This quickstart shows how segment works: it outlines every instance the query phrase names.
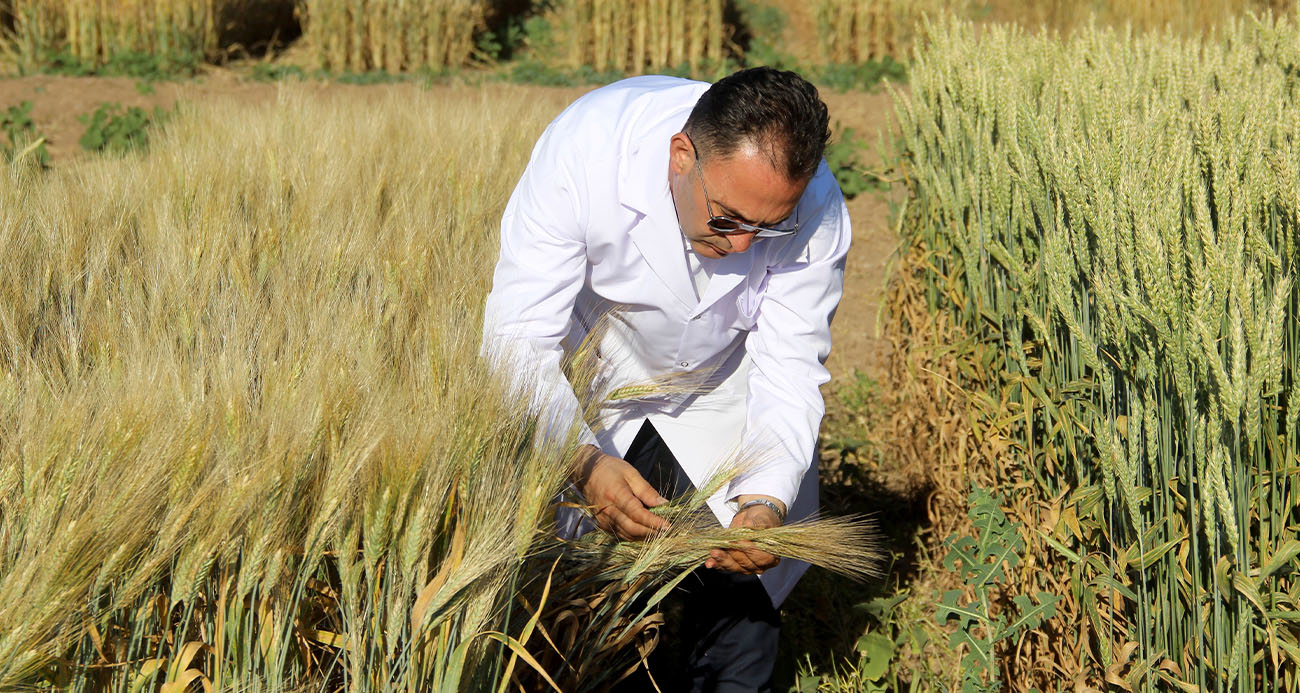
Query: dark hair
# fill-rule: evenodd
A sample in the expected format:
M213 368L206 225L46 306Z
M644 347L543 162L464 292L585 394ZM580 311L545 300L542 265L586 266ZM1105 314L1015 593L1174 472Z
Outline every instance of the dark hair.
M768 154L775 169L784 172L790 181L810 180L822 158L829 135L828 112L815 87L794 72L763 67L740 70L714 83L698 100L683 128L698 149L701 159L716 155L728 156L745 144L753 144Z

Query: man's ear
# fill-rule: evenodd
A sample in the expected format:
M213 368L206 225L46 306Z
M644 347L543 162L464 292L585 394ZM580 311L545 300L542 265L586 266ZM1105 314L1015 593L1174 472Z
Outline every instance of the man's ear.
M679 175L686 175L694 165L695 153L690 141L684 133L680 132L673 135L670 141L670 168L673 173Z

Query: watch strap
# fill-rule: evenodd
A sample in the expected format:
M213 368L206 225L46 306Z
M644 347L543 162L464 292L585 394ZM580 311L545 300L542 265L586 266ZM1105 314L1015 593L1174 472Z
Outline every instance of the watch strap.
M741 504L737 511L739 513L750 507L759 506L765 506L772 510L777 516L779 521L784 523L785 519L785 515L776 503L766 499L752 499Z

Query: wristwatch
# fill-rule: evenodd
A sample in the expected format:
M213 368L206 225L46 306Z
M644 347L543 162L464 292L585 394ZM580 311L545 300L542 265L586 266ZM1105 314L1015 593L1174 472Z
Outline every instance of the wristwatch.
M781 523L784 523L785 515L781 510L778 505L771 501L766 499L752 499L740 505L736 513L741 512L750 507L761 505L769 508L775 513Z

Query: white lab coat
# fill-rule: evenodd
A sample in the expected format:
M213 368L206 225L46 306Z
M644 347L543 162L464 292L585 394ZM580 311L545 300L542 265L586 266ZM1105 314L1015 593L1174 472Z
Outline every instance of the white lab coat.
M537 388L539 400L557 421L571 420L578 410L577 398L560 371L562 353L586 335L593 317L615 305L620 312L601 342L600 352L616 385L646 382L660 377L715 372L704 394L665 394L605 408L581 435L610 454L622 457L647 417L697 486L737 451L756 463L708 503L724 527L736 512L730 500L744 493L779 497L790 509L788 521L806 517L817 509L816 441L824 404L818 388L830 378L823 364L831 346L829 324L841 295L844 264L850 241L850 224L841 193L824 161L796 207L801 231L790 237L756 240L749 251L720 258L701 300L696 298L668 185L669 143L709 84L668 77L638 77L617 82L582 96L553 121L536 144L529 163L508 204L501 225L501 250L485 312L485 345L510 343L516 368L549 385ZM785 560L761 578L775 605L780 605L807 565Z

